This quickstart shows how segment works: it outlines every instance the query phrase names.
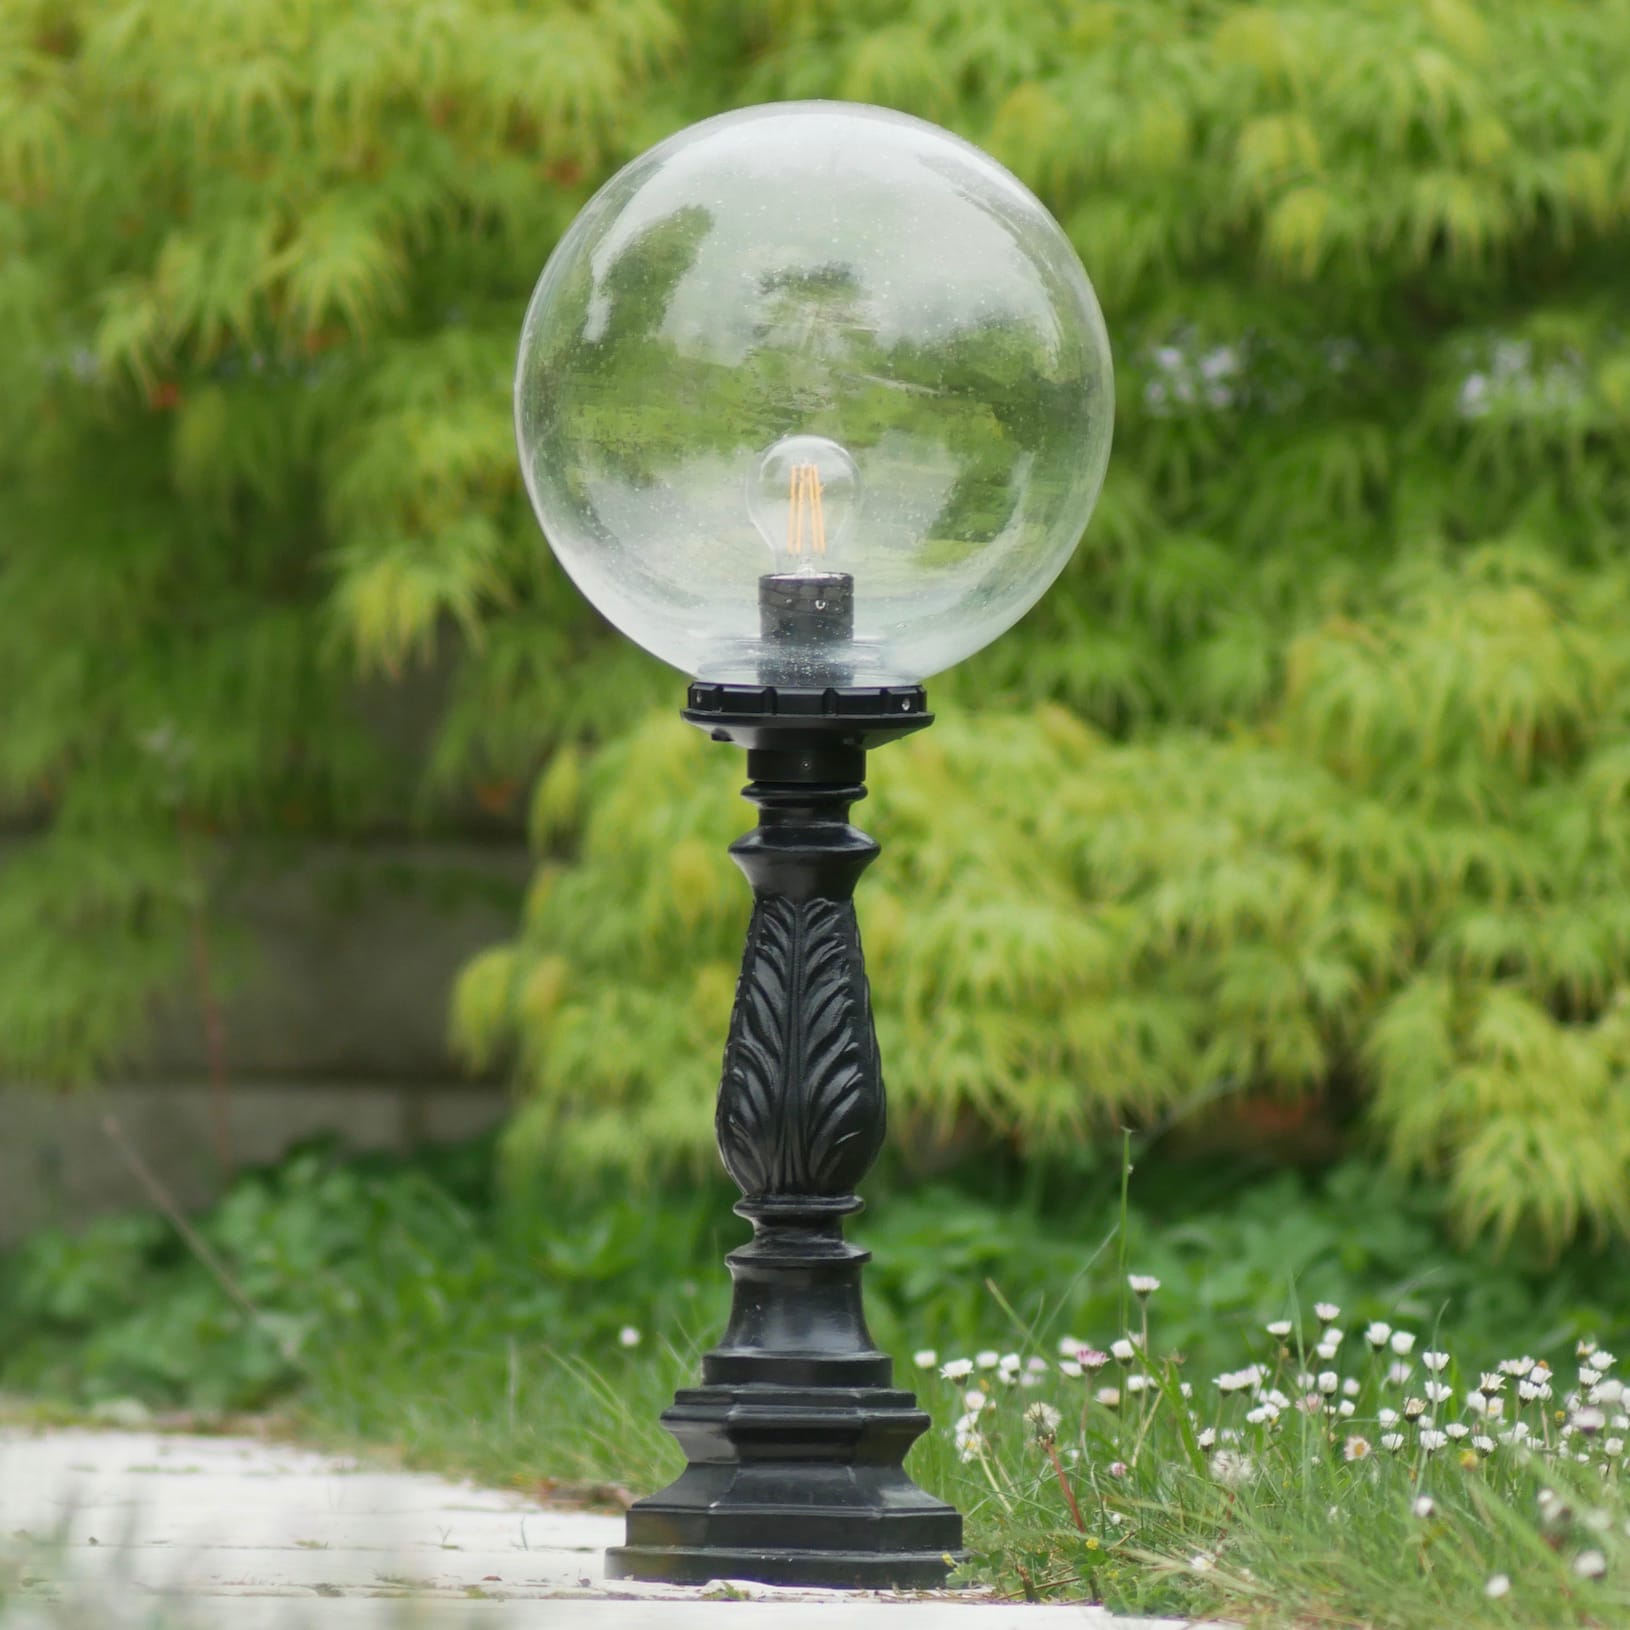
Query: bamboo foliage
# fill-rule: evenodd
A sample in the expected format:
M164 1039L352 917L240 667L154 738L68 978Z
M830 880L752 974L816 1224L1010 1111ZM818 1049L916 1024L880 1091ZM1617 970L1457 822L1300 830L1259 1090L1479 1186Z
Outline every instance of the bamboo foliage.
M0 888L0 988L0 1063L25 1073L77 1079L118 1058L175 967L190 888L174 842L182 823L260 834L444 821L474 784L535 781L540 874L513 942L475 961L456 997L455 1032L476 1061L511 1060L524 1089L513 1153L628 1164L708 1156L709 1106L747 905L726 859L739 767L667 718L676 685L605 633L540 550L516 482L506 400L512 347L530 283L562 227L609 169L677 126L720 108L785 95L875 98L951 124L1010 163L1066 224L1103 298L1117 353L1117 445L1101 508L1066 575L1019 628L933 691L944 722L878 760L868 822L889 850L859 896L891 1093L914 1115L1044 1145L1224 1094L1349 1097L1400 1164L1445 1173L1464 1228L1549 1239L1630 1225L1624 994L1630 986L1630 738L1625 537L1630 533L1630 5L1624 0L1201 0L774 0L331 0L16 0L0 18L0 677L0 803L41 830ZM393 761L357 724L355 689L438 663L451 697L423 763ZM76 862L89 851L126 857L119 887Z

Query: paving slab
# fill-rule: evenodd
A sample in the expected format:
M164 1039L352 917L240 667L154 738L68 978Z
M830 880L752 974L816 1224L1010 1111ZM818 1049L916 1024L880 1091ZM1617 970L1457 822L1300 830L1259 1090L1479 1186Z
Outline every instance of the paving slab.
M0 1609L0 1630L158 1630L645 1630L828 1630L840 1612L851 1630L1109 1630L1185 1630L1177 1620L1123 1619L1086 1605L1015 1605L973 1592L834 1592L723 1582L692 1588L605 1580L602 1553L623 1538L622 1517L552 1509L514 1493L366 1466L353 1459L248 1439L99 1431L0 1429L0 1554L21 1565L26 1588Z

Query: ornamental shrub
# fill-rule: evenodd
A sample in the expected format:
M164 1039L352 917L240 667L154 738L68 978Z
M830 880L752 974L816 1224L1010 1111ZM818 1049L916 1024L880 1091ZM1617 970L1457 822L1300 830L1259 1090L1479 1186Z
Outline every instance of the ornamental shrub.
M0 810L32 831L0 889L0 1066L13 1074L82 1080L128 1054L212 899L211 833L264 846L309 834L458 824L472 795L502 810L530 783L540 871L514 940L473 963L456 999L456 1030L473 1060L513 1060L524 1095L511 1150L623 1166L706 1156L713 1075L747 901L722 846L745 819L728 794L742 767L671 720L681 685L607 635L541 550L519 492L507 410L510 361L528 288L562 227L612 167L694 117L769 97L835 96L886 103L950 124L1015 167L1065 222L1101 294L1116 350L1120 423L1104 501L1067 575L1017 631L932 690L943 723L879 760L871 823L890 851L860 893L894 1103L907 1117L1039 1145L1234 1093L1342 1103L1403 1169L1442 1172L1462 1228L1546 1239L1630 1228L1625 989L1630 963L1626 589L1630 351L1622 301L1630 241L1630 3L1144 0L1082 5L1042 0L578 0L331 0L15 0L0 25L0 677ZM364 721L377 687L428 664L450 687L427 754L408 757Z

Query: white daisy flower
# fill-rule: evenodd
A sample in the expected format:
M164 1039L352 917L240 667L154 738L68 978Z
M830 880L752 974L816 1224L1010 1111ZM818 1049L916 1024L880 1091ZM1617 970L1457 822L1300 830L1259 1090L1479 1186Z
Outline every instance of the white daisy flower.
M1434 1380L1424 1383L1423 1390L1428 1400L1434 1403L1442 1403L1448 1401L1453 1395L1453 1388L1443 1383Z
M1421 1362L1430 1371L1435 1374L1439 1373L1449 1365L1450 1355L1445 1352L1437 1350L1428 1350L1421 1355Z
M1419 1435L1420 1444L1423 1450L1430 1454L1442 1449L1447 1444L1448 1440L1444 1432L1432 1428L1422 1430Z
M1400 1361L1395 1361L1389 1368L1386 1375L1386 1379L1390 1384L1401 1386L1408 1381L1413 1372L1413 1365Z
M974 1368L973 1360L966 1359L955 1359L948 1362L940 1368L940 1375L944 1380L957 1381L967 1378L972 1372Z
M618 1340L620 1345L626 1349L630 1349L638 1346L642 1340L641 1332L635 1327L631 1325L625 1325L619 1332Z
M1431 1496L1423 1494L1415 1499L1412 1506L1412 1512L1418 1519L1429 1519L1435 1514L1436 1508L1435 1502Z
M1327 1370L1320 1373L1317 1378L1317 1385L1318 1391L1326 1396L1332 1396L1339 1390L1340 1379L1336 1372Z
M1070 1360L1061 1360L1058 1366L1060 1373L1072 1379L1081 1377L1084 1372L1080 1363Z
M1491 1599L1499 1599L1504 1597L1510 1592L1511 1582L1508 1576L1502 1573L1493 1575L1487 1581L1484 1588L1485 1596Z
M1445 1433L1451 1440L1459 1441L1464 1439L1470 1435L1471 1428L1463 1422L1446 1423L1443 1429Z
M1037 1442L1051 1443L1062 1420L1061 1413L1055 1408L1043 1402L1038 1402L1029 1406L1024 1413L1024 1419L1031 1427Z
M995 1368L1000 1361L1000 1354L995 1350L983 1350L975 1354L974 1364L980 1369L986 1370Z
M1217 1440L1217 1433L1215 1428L1208 1427L1201 1430L1197 1435L1196 1441L1199 1448L1203 1450L1210 1450L1215 1444Z
M1315 1315L1321 1323L1326 1325L1331 1324L1340 1316L1340 1309L1337 1305L1323 1302L1315 1303L1314 1309Z
M1368 1457L1371 1453L1371 1447L1368 1440L1359 1435L1355 1434L1347 1437L1343 1446L1343 1458L1350 1463Z
M1403 1434L1395 1432L1382 1434L1380 1439L1381 1447L1387 1451L1396 1453L1404 1447L1405 1439Z
M1293 1329L1293 1321L1286 1319L1269 1322L1265 1327L1267 1333L1279 1339L1284 1339L1289 1337Z
M1387 1323L1380 1321L1373 1321L1365 1329L1364 1338L1372 1347L1379 1349L1385 1346L1392 1333L1392 1327Z
M964 1396L964 1406L970 1412L976 1415L984 1409L990 1401L987 1395L983 1390L976 1388L966 1392Z
M1226 1487L1239 1487L1251 1480L1255 1472L1255 1463L1250 1457L1229 1449L1219 1449L1211 1458L1209 1465L1211 1476Z
M1412 1352L1416 1341L1416 1336L1412 1333L1402 1330L1395 1330L1390 1339L1391 1350L1400 1357L1407 1356Z
M917 1368L925 1370L934 1368L937 1362L937 1353L932 1349L923 1349L916 1352L913 1356L913 1362Z
M1139 1299L1146 1299L1160 1288L1160 1280L1155 1276L1136 1274L1128 1274L1128 1286Z
M1495 1445L1494 1440L1486 1435L1478 1434L1471 1439L1472 1446L1478 1453L1486 1456L1494 1451Z
M1573 1571L1580 1577L1593 1580L1602 1578L1607 1573L1607 1560L1600 1550L1590 1549L1580 1553L1573 1563Z
M1125 1364L1132 1362L1136 1354L1136 1349L1130 1340L1123 1338L1112 1343L1110 1351L1115 1359L1119 1362Z

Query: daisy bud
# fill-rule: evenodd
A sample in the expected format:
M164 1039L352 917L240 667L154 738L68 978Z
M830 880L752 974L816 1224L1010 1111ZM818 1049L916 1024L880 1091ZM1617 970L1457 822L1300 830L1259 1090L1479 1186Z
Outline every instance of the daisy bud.
M1356 1406L1351 1399L1342 1398L1337 1405L1337 1414L1342 1418L1350 1418L1356 1411Z
M1484 1595L1491 1599L1500 1599L1504 1597L1510 1592L1511 1584L1509 1577L1504 1574L1495 1574L1488 1579L1484 1588Z
M1416 1397L1409 1397L1404 1402L1403 1411L1404 1417L1408 1420L1416 1420L1426 1412L1426 1404L1423 1399Z
M1339 1388L1340 1379L1334 1371L1323 1371L1318 1375L1317 1380L1318 1391L1327 1396L1335 1395Z
M1328 1340L1321 1340L1316 1346L1314 1351L1318 1358L1327 1362L1334 1360L1338 1352L1338 1344Z
M1112 1387L1102 1387L1094 1394L1095 1401L1105 1408L1114 1409L1119 1407L1121 1400L1121 1395L1119 1389Z
M1342 1380L1341 1391L1344 1396L1350 1398L1357 1397L1361 1390L1361 1386L1357 1378L1349 1377Z
M1385 1346L1392 1333L1392 1327L1385 1322L1374 1321L1367 1326L1364 1333L1365 1340L1375 1349L1379 1349Z
M631 1325L626 1325L620 1329L618 1340L621 1346L630 1349L639 1345L642 1339L640 1330Z

